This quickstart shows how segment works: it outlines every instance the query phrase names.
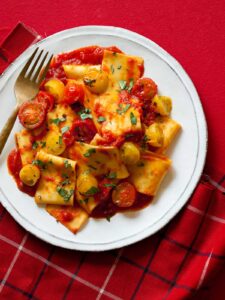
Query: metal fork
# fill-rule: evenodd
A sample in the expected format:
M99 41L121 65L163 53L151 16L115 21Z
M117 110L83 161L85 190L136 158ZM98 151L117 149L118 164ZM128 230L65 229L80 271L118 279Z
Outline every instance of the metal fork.
M12 129L16 120L19 109L22 103L25 101L33 99L37 94L39 90L39 86L45 77L49 67L53 54L47 62L45 66L44 65L49 52L45 54L40 63L39 62L42 55L44 51L42 49L36 58L35 57L39 49L40 48L36 48L19 75L15 83L14 87L14 91L16 98L16 105L13 110L1 132L0 133L0 155L4 147ZM28 75L27 72L30 66L31 66Z

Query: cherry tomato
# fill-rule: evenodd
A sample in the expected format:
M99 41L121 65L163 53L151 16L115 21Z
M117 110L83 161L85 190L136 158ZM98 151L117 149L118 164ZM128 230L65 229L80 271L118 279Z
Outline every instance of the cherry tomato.
M65 93L63 101L64 102L70 105L76 103L76 102L80 102L82 104L84 100L84 90L82 86L82 85L72 82L69 81L66 85L65 89Z
M19 173L22 167L22 163L20 153L17 149L15 149L11 151L8 157L7 164L8 162L8 167L11 174L15 176L19 176Z
M148 78L141 78L139 79L138 79L134 86L132 90L132 94L142 100L150 100L156 95L157 91L157 86L155 82L152 79Z
M46 105L45 105L42 103L35 100L33 101L27 101L22 104L19 110L18 115L20 122L26 129L33 129L41 127L45 120L46 114Z
M54 102L54 97L48 93L44 91L39 91L39 92L36 97L37 102L39 102L46 106L46 110L49 111L51 111L53 109L55 101Z
M63 134L63 142L65 143L66 147L68 147L72 145L74 143L75 139L75 138L71 129L67 131Z
M99 202L107 201L109 199L111 190L113 189L113 185L114 186L112 181L106 178L103 179L103 180L99 182L98 187L100 191L97 195L96 193L95 199Z
M119 184L113 192L112 195L112 199L113 203L119 207L126 208L124 207L129 207L133 205L136 199L136 191L134 187L131 183L127 182L123 182Z
M93 138L97 132L94 124L92 120L88 119L84 119L86 120L75 120L72 126L68 131L63 134L63 140L67 147L72 145L73 144L75 140L89 143Z

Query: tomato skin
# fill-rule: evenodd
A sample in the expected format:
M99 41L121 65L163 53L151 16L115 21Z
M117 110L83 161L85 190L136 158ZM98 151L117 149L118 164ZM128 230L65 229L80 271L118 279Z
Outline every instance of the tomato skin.
M23 103L20 107L18 114L19 120L22 125L27 129L33 129L41 127L45 120L46 114L46 105L35 100L31 101L27 101Z
M64 99L61 101L69 105L79 102L79 103L83 104L84 100L84 90L82 86L82 85L72 82L69 81L66 85L65 90Z
M136 199L136 191L134 187L131 183L127 182L123 182L119 184L113 192L112 195L112 199L113 203L119 207L124 208L129 207L133 205Z
M157 93L158 89L156 84L152 79L148 78L142 78L138 79L133 88L131 94L139 98L141 100L148 101L152 99Z
M73 218L73 214L69 211L65 210L61 212L60 216L60 220L63 222L68 222L72 221L74 217Z
M88 119L84 119L86 120L76 120L74 121L72 126L68 131L63 134L63 140L67 147L72 145L76 139L77 142L78 141L85 142L89 143L93 138L97 132L94 124L92 120Z
M100 191L100 192L95 195L95 199L97 202L101 202L109 200L111 192L111 190L114 188L111 186L106 186L106 184L112 184L112 181L109 179L105 178L99 182L98 187Z
M44 91L39 91L39 92L36 97L37 102L39 102L46 106L46 110L49 111L51 111L53 109L55 102L54 97L48 93Z

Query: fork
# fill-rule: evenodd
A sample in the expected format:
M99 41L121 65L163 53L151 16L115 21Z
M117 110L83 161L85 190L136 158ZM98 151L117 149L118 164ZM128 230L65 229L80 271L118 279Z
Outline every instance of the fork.
M14 91L16 98L16 105L13 110L1 132L0 133L0 155L4 147L12 129L16 120L19 109L22 103L25 101L33 99L37 94L39 90L39 86L45 77L52 59L53 55L52 54L49 60L48 60L46 65L44 66L45 61L49 53L49 52L46 53L39 64L38 63L44 51L42 49L36 58L35 57L39 49L40 48L36 48L19 75L15 83L14 87ZM29 67L30 69L28 73Z

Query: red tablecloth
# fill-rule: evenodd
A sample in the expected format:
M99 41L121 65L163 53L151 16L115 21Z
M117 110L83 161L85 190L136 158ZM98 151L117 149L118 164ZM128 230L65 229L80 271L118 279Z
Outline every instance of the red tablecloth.
M134 245L119 250L102 253L92 253L64 250L47 244L37 239L20 227L0 204L0 299L116 299L214 299L219 300L225 299L224 281L225 277L224 265L225 257L225 201L224 197L225 173L225 162L224 158L225 146L224 136L225 94L225 70L224 66L225 30L224 14L225 10L225 1L217 0L212 1L194 0L184 1L172 0L135 2L130 0L124 2L87 0L83 1L58 1L47 4L45 0L33 1L21 0L23 1L3 0L1 4L0 17L0 41L5 37L18 21L22 21L34 29L44 37L61 30L81 25L111 25L123 27L145 35L163 47L180 62L192 78L201 98L208 124L209 136L209 145L205 171L210 182L201 181L189 202L174 220L154 236ZM7 62L0 50L0 67L7 67Z

